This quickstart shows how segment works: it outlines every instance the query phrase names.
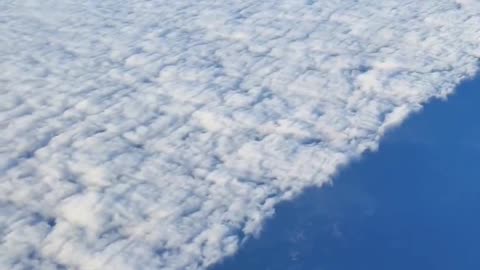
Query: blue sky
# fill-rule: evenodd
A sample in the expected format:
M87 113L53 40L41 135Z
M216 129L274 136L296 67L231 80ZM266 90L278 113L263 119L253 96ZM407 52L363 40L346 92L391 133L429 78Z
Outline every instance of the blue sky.
M476 120L480 112L480 77L462 85L454 96L445 101L435 101L427 105L423 111L414 115L398 128L389 133L382 141L378 152L370 153L341 171L334 181L334 185L320 189L311 189L293 201L281 204L275 217L267 223L260 237L249 241L238 254L213 270L256 269L336 270L359 269L377 270L430 269L440 270L461 269L480 269L480 259L477 254L480 249L480 167L477 162L480 158L480 122Z

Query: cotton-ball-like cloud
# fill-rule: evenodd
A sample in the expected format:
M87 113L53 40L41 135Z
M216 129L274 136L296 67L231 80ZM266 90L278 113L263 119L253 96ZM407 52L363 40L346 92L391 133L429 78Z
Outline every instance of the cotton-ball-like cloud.
M385 130L397 124L432 97L446 97L462 79L475 74L480 53L480 4L476 1L459 0L403 1L255 1L251 0L203 1L95 1L50 0L46 1L3 1L0 5L0 211L0 269L204 269L236 251L241 241L259 231L262 223L279 201L290 198L309 185L320 185L328 181L340 166L367 149L374 149Z

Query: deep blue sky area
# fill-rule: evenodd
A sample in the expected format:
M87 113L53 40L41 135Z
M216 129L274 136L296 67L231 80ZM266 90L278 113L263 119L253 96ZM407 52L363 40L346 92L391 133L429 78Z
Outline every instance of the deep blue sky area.
M480 76L474 80L463 83L447 101L433 101L399 127L391 132L383 139L379 151L367 154L360 160L343 169L335 179L333 186L310 189L297 199L278 205L275 216L267 222L259 238L248 241L234 257L227 259L212 270L406 270L480 270Z

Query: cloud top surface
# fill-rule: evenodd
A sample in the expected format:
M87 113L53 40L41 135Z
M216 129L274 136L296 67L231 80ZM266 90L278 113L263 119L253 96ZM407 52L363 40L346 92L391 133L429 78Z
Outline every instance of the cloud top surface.
M480 4L476 0L386 1L363 0L357 1L275 1L237 0L121 1L25 0L0 3L0 233L0 269L204 269L236 251L241 241L259 230L264 219L273 213L274 204L298 194L306 186L321 185L329 180L338 168L367 149L374 149L385 130L397 124L432 97L446 97L460 81L476 72L480 50Z

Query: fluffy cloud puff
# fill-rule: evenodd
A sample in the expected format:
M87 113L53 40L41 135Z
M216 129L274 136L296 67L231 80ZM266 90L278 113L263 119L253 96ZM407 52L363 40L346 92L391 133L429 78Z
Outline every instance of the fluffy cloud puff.
M299 193L305 186L327 183L338 167L368 149L374 149L385 130L398 123L432 97L446 97L462 79L475 74L480 53L480 5L474 0L386 1L365 0L283 1L232 0L124 1L25 0L0 2L0 249L0 269L204 269L236 251L240 242L258 231L264 219L272 214L274 205Z

